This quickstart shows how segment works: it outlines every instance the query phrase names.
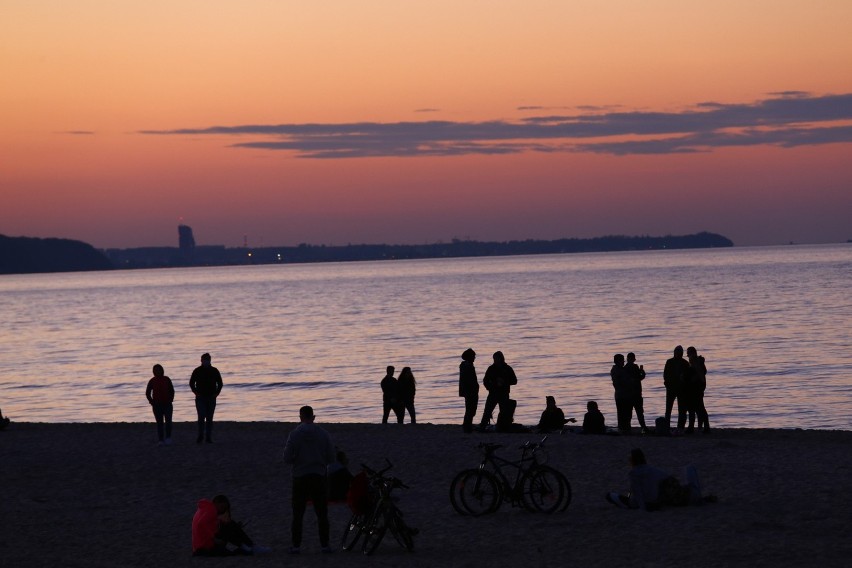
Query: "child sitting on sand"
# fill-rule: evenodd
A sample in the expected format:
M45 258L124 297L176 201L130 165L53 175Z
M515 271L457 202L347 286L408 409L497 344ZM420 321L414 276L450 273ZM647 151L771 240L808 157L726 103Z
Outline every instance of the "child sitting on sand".
M192 521L192 550L194 556L215 556L250 555L268 552L270 549L254 544L244 531L242 523L232 520L229 499L223 495L217 495L211 500L203 499L199 500L197 510Z

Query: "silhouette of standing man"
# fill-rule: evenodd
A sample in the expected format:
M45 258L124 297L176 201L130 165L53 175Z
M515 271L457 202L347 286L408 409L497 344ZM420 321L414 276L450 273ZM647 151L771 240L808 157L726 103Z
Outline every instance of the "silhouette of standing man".
M484 376L483 383L488 392L480 427L481 431L485 429L490 421L495 407L499 406L501 413L509 413L508 402L510 398L510 387L517 384L517 378L513 369L505 361L504 354L500 351L493 353L493 364L488 367ZM511 417L507 415L507 420L511 424Z
M398 380L393 376L395 369L393 366L387 366L386 375L382 380L380 384L383 396L383 411L382 424L387 424L389 415L392 410L396 414L398 423L403 423L403 412L400 411L398 396Z
M303 521L308 499L312 500L317 518L321 548L324 553L333 552L329 545L329 525L327 497L327 467L335 461L335 451L329 435L326 431L314 423L315 418L312 406L302 406L299 411L300 425L290 433L284 448L284 462L293 465L292 484L292 506L293 516L291 532L292 542L290 554L299 554L302 537Z
M666 391L666 404L665 417L666 423L670 429L671 418L674 402L677 401L678 405L678 430L682 430L686 421L686 406L684 398L684 391L685 381L690 371L689 365L688 361L683 358L684 351L682 346L678 345L673 352L673 357L666 361L664 369L664 384Z
M476 354L473 349L469 348L461 354L462 362L459 368L459 396L465 398L465 412L463 420L463 431L469 433L473 431L473 420L475 416L478 404L479 396L479 386L474 365Z
M200 444L203 440L212 444L212 427L217 398L223 387L222 377L218 369L212 366L210 353L204 353L201 357L201 365L193 370L189 383L190 388L196 397L195 402L198 419L198 434L196 442Z

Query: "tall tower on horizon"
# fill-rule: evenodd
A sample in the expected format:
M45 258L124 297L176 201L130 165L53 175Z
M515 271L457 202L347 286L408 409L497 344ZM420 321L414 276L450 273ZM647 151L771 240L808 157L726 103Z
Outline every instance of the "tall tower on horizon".
M178 226L179 242L179 247L180 255L183 261L189 264L193 262L195 243L192 228L187 225L181 224Z

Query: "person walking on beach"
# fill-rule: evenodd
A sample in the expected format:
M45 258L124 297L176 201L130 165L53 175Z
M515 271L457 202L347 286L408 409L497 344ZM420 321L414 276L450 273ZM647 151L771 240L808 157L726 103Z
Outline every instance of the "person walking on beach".
M223 387L222 377L218 369L212 366L212 359L209 353L204 353L201 357L201 365L193 370L189 383L190 388L195 395L195 402L198 420L198 434L196 442L200 444L204 441L212 444L212 427L217 398Z
M157 426L158 445L171 445L173 403L175 392L171 379L164 374L164 368L159 364L154 364L153 369L153 376L149 381L146 388L146 397L152 408Z
M478 405L479 395L479 385L474 365L476 354L473 349L468 348L461 355L462 361L459 367L459 396L464 397L465 403L465 411L463 421L463 431L469 433L473 431L473 420L475 416Z
M710 431L708 414L704 405L704 392L706 388L706 368L704 356L699 356L695 347L691 346L687 348L687 356L689 363L690 371L686 383L686 390L688 402L688 410L689 420L687 432L691 434L694 430L695 418L698 414L698 426L706 435Z
M383 397L383 411L382 424L387 424L391 410L396 414L398 424L403 422L403 414L400 409L398 397L398 380L393 376L396 369L392 366L387 366L385 375L380 384Z
M664 367L663 375L666 392L665 425L669 430L671 426L671 418L674 402L677 401L678 407L678 432L682 431L686 421L686 402L683 396L684 384L689 371L689 364L683 357L683 347L679 345L674 348L673 357L667 360Z
M623 354L616 354L613 359L614 363L610 371L611 379L614 389L614 395L617 412L617 425L619 432L626 435L630 435L634 394L632 380L625 368L625 360Z
M329 545L329 530L327 483L327 467L335 462L335 449L328 433L316 424L312 406L302 406L299 411L300 424L289 435L284 448L284 462L292 465L292 499L291 554L299 554L301 545L303 528L303 519L308 499L312 501L317 519L321 549L324 553L333 552Z
M517 378L512 367L505 362L504 354L500 351L496 351L493 355L493 364L488 367L484 376L483 384L488 391L483 414L479 429L485 431L492 418L494 408L499 406L500 412L504 418L502 422L511 424L513 411L510 407L510 387L517 384Z
M403 420L400 420L401 423L404 419L406 409L409 415L411 424L415 424L416 420L414 404L414 400L416 391L416 381L410 367L404 367L400 373L397 383L398 411Z
M636 357L632 351L627 354L627 361L624 368L626 373L630 379L632 387L632 407L635 411L641 430L642 435L650 433L645 423L642 390L642 382L646 376L643 365L638 365L635 363Z

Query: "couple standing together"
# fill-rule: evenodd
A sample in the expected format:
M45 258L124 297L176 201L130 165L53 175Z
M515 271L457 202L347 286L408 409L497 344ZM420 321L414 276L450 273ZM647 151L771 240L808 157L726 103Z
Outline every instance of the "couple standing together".
M505 358L501 350L493 353L493 364L488 367L483 380L483 384L488 392L484 410L479 428L483 430L488 426L495 408L499 406L498 429L502 421L511 424L514 412L513 403L510 398L510 386L517 384L517 378L513 369L505 362ZM479 397L479 386L474 365L476 354L470 347L461 354L462 362L459 369L459 396L465 398L465 411L463 423L464 432L473 432L473 422L477 409Z
M407 409L412 424L416 424L414 401L416 390L416 381L410 367L404 367L400 373L399 378L394 377L395 366L387 366L386 375L380 383L383 395L383 414L382 423L387 424L391 410L395 413L398 423L403 424L405 413Z

